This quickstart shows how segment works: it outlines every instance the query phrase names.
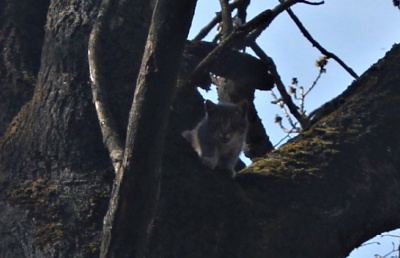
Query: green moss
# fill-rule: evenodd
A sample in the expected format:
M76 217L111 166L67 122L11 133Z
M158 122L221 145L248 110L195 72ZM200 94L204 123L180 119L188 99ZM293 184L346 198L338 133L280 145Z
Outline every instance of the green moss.
M96 253L100 251L100 248L99 248L101 244L100 241L91 241L91 242L84 244L82 248L86 250L87 250L87 252L92 254Z
M34 243L43 246L47 244L53 245L60 245L63 238L63 224L59 221L60 219L58 214L60 209L52 199L58 195L61 189L61 185L52 183L46 178L40 178L33 180L26 180L15 187L9 195L9 199L16 204L25 205L34 212L32 214L35 218L36 222L36 226L34 229Z
M47 244L51 244L53 246L57 246L61 245L64 234L63 233L63 225L60 223L55 222L51 222L47 224L44 224L35 228L34 233L34 239L33 241L35 244L43 246Z
M42 209L44 205L47 205L47 199L53 195L59 192L61 188L61 186L57 184L49 184L48 179L44 178L39 178L34 180L27 180L23 182L14 189L9 195L11 200L20 204L29 204L33 208Z
M15 134L16 134L18 130L21 125L21 121L23 121L23 118L24 116L30 108L30 106L29 102L22 106L22 107L19 113L14 117L12 121L7 128L3 135L3 136L0 137L0 149L4 143Z
M323 166L327 158L333 157L334 155L339 153L338 147L333 140L339 132L335 127L325 127L319 126L310 129L300 135L295 139L268 154L265 158L256 160L253 164L242 171L244 173L259 173L267 175L272 173L276 176L288 177L292 177L299 173L305 173L312 176L317 176L315 173Z

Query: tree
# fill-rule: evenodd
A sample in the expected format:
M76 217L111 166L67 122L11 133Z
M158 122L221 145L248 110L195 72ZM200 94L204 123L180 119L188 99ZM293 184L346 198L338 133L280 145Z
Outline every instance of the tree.
M289 0L238 27L225 26L219 44L195 41L187 42L183 50L183 40L175 42L176 46L165 46L160 54L176 58L166 74L169 86L180 72L169 112L168 125L164 130L152 116L143 121L155 128L138 128L151 131L160 126L160 142L165 141L165 148L146 142L140 142L139 147L145 148L148 143L152 154L162 150L160 193L151 198L154 207L144 207L145 214L143 223L130 213L124 218L115 215L112 221L111 246L118 247L138 242L127 238L144 225L150 234L149 243L144 242L146 257L343 257L365 240L379 233L399 226L398 170L400 140L397 133L400 120L397 110L400 97L398 86L400 46L396 46L381 60L360 77L342 94L316 111L312 120L300 113L303 130L299 136L273 151L254 108L249 112L251 127L245 153L255 161L232 180L220 171L211 171L201 165L195 153L180 135L182 131L194 126L203 115L203 100L195 86L207 87L212 80L220 83L221 97L234 102L243 97L253 100L255 88L267 90L279 82L270 59L261 52L259 59L237 51L245 46L256 48L253 36L263 31L275 17L292 5L305 1ZM106 92L99 99L109 106L109 113L115 122L112 128L121 139L129 138L132 132L128 130L129 114L137 79L144 75L145 65L141 68L142 58L156 38L148 38L155 6L152 1L103 1L103 5L95 1L38 1L22 0L18 2L2 0L0 4L1 19L0 106L0 184L0 257L99 257L103 230L103 219L109 207L123 214L148 197L128 193L141 187L128 180L127 190L120 192L118 205L109 204L113 186L130 169L125 160L121 169L115 170L115 161L102 131L93 101L88 58L89 38L103 14L109 15L100 34L98 47L93 46L100 58L97 71ZM182 36L191 17L190 2L173 1L171 7L182 4L176 11L188 10L185 15L168 19L159 27L164 34L173 22L182 22L175 35ZM227 24L231 22L229 10L236 7L243 16L249 1L221 1L222 13L215 18ZM159 81L150 75L141 81L148 85ZM157 169L158 157L154 155L139 158L154 162ZM136 257L133 252L141 252L134 248L121 256ZM153 172L157 181L157 170L140 171L145 176ZM159 88L167 95L172 94L172 88ZM127 141L125 152L134 145ZM181 63L178 55L183 51Z
M98 69L104 63L103 58L104 49L99 39L107 37L109 33L108 27L113 18L111 14L113 6L111 1L104 1L96 24L93 29L89 42L89 62L95 102L104 141L109 150L110 156L114 164L116 175L107 215L104 221L101 257L143 257L146 250L150 225L154 217L158 201L161 172L161 162L169 111L176 83L179 65L185 42L193 15L196 1L160 1L156 3L154 9L142 63L138 78L128 125L123 161L119 157L122 148L107 102L101 95L106 92L105 87L107 80L102 76L106 69ZM133 203L131 198L135 196L142 196ZM172 41L174 45L168 43Z

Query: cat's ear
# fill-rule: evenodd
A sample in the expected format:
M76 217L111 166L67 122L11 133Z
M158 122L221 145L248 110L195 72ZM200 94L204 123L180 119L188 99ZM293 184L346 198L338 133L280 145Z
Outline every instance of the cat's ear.
M247 116L248 108L249 105L247 100L245 99L241 100L237 105L236 108L240 114L244 117L246 117Z
M183 132L182 133L181 135L190 143L192 143L192 131L188 130L187 130Z
M209 100L206 100L204 104L205 104L205 107L207 114L211 115L213 113L217 106L218 105Z

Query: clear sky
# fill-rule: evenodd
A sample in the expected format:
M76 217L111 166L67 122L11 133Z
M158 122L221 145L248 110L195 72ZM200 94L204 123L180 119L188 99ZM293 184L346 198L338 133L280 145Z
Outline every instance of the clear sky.
M324 5L316 6L297 4L292 9L315 39L325 48L339 57L359 75L360 75L381 58L390 50L393 44L400 43L400 10L394 7L391 0L326 0ZM283 82L289 86L293 77L298 78L299 83L306 88L313 82L318 72L318 68L314 66L314 62L322 55L303 36L287 14L283 12L257 40L258 45L270 56L274 59ZM317 86L310 92L305 101L305 109L309 112L343 92L354 79L333 60L329 60L327 67L327 73L323 75ZM255 102L256 107L273 144L277 143L286 135L273 121L276 114L283 115L277 106L270 103L272 99L268 92L257 92ZM375 253L383 257L393 249L393 244L397 247L400 241L399 237L386 236L382 237L378 236L368 242L373 243L359 248L352 253L348 258L375 258ZM199 0L189 39L193 38L203 26L209 22L220 9L218 0ZM248 9L248 20L264 10L275 6L280 1L264 0L253 0ZM207 94L203 93L203 97L216 101L217 99L215 88ZM209 34L208 40L212 39L215 34L215 30ZM400 229L389 234L400 236ZM386 257L395 257L396 253Z

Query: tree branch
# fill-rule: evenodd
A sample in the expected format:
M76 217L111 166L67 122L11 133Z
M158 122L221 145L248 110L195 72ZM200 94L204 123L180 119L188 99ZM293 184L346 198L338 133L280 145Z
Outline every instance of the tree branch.
M246 37L244 41L244 44L249 46L252 42L256 42L255 41L258 37L271 23L278 15L291 6L297 3L302 3L302 1L300 0L288 0L283 2L282 2L273 9L271 10L267 10L261 13L252 19L252 20L245 24L246 25L247 25L250 32Z
M194 40L201 40L205 37L206 37L213 27L217 25L220 21L221 23L222 17L221 12L217 12L215 17L203 28L200 31L193 39ZM229 9L231 13L235 8L236 8L242 4L242 1L236 1L230 4L229 5Z
M193 39L195 41L199 41L206 37L213 27L214 28L220 21L221 23L221 13L217 13L217 15L203 28L200 31Z
M234 50L228 50L217 58L216 62L209 66L208 70L198 75L197 80L192 80L190 85L195 85L206 90L209 89L210 79L210 73L214 75L223 77L232 80L244 83L253 89L266 90L270 90L273 86L274 80L271 74L267 72L269 67L263 62L257 58L248 54L239 52ZM209 42L197 41L187 41L184 52L184 64L181 68L180 76L186 83L184 84L188 85L189 77L195 68L217 45Z
M323 54L329 58L333 59L347 71L350 75L356 79L358 78L358 75L349 67L338 57L334 54L328 51L317 42L306 29L298 18L290 8L289 7L286 11L302 33L306 39L308 39L312 44L315 47Z
M312 2L304 0L300 1L305 4L312 5L320 5L324 4L324 1L316 2Z
M233 32L212 51L202 60L194 70L191 77L195 79L197 76L213 63L217 60L218 56L224 51L230 48L233 44L237 44L239 49L241 49L243 44L240 44L248 35L251 32L261 27L265 28L282 12L286 9L295 4L301 0L289 0L282 3L277 6L272 10L267 10L261 13L248 22L238 27L234 28ZM256 39L254 38L250 41L246 40L246 42L252 42Z
M229 7L229 0L220 0L221 9L222 17L222 40L225 40L231 33L233 29L232 17L231 16L231 11Z
M94 102L103 138L103 142L107 149L116 173L119 171L123 156L123 146L121 138L118 133L114 119L113 119L107 99L106 87L107 81L104 75L107 69L103 66L104 40L109 34L109 27L111 16L111 12L114 8L116 4L114 0L104 0L102 4L95 24L90 35L88 47L88 59L92 89L93 101Z
M250 3L250 0L243 0L241 1L236 1L241 3L240 6L237 7L237 17L241 20L242 24L246 22L247 12L247 8Z
M185 42L194 12L196 0L159 0L156 4L139 75L129 119L126 144L122 168L115 178L108 211L104 220L101 250L100 256L110 258L129 257L142 258L145 253L151 228L158 202L161 172L161 161L164 148L164 143L171 102L176 84L179 66Z
M282 101L286 104L288 108L291 113L299 122L302 128L308 128L309 124L309 119L308 121L307 117L300 113L297 106L293 102L291 97L287 92L274 63L272 59L268 56L265 53L254 41L250 46L253 50L260 58L262 60L268 64L271 73L274 77L277 88L280 93Z

